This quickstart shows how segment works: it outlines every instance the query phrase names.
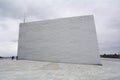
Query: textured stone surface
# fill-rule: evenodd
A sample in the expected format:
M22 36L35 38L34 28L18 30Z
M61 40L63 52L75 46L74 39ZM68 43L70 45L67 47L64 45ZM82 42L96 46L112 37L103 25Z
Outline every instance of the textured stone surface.
M57 19L51 20L39 21L24 23L20 24L19 40L18 51L18 55L19 59L38 60L44 61L61 62L77 63L90 64L100 64L100 61L98 47L95 29L94 20L92 15L88 15L90 16L82 16L66 18Z
M49 62L35 61L21 60L17 60L19 61L13 60L14 61L7 59L9 60L1 60L0 58L0 80L120 80L120 59L110 59L104 58L106 59L101 59L103 66L90 65L74 64L58 63Z

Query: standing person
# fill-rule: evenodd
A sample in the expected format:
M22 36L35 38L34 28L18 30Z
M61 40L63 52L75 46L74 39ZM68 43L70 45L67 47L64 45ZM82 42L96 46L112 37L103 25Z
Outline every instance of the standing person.
M13 61L14 57L14 56L11 57Z
M16 56L16 60L18 60L18 56Z

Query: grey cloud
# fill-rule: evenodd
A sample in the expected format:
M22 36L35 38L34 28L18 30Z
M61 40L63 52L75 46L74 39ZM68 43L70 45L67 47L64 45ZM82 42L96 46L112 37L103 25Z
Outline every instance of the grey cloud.
M0 3L0 15L3 17L9 17L14 18L12 17L16 18L20 18L21 14L21 10L22 8L20 7L23 7L16 4L9 0L1 0ZM15 0L13 0L13 1L14 1Z
M11 42L15 42L15 43L19 41L17 40L11 40Z
M0 28L1 26L2 30L7 30L8 28L8 26L2 23L0 23Z
M119 39L120 33L120 8L119 10L120 4L120 0L0 0L0 21L1 19L0 26L0 43L7 41L10 41L3 47L7 47L13 43L17 45L18 31L18 29L19 23L23 21L24 12L26 16L26 21L40 20L47 19L56 18L67 17L76 16L93 14L95 19L95 23L97 32L100 50L100 52L109 51L120 51L120 45L119 47L120 41L120 37ZM7 51L3 52L6 53L6 52ZM14 46L13 48L15 48Z
M23 19L24 13L26 14L26 17L34 17L32 18L36 17L42 19L46 19L51 17L54 16L54 17L57 16L56 11L58 9L55 9L57 5L51 5L55 3L49 3L45 1L49 1L48 0L44 1L40 0L41 1L35 1L37 0L33 1L21 0L22 1L18 0L17 1L15 0L12 1L8 0L3 0L1 1L0 2L0 15L3 17L9 17L19 19Z

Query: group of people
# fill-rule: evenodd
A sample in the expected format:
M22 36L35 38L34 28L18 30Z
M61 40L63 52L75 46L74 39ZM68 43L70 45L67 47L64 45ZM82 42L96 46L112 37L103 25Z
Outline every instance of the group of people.
M18 56L14 57L16 56L12 56L11 59L14 60L14 59L18 60Z

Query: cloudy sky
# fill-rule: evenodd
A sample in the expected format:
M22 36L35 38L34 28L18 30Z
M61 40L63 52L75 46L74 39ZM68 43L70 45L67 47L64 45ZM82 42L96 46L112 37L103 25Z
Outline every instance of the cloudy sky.
M26 22L33 21L41 20L58 18L67 17L77 16L88 15L94 15L96 28L99 46L100 49L99 49L101 53L107 52L108 53L115 52L119 52L120 50L120 0L0 0L0 56L6 56L17 55L17 46L19 27L19 23L23 22L24 14L25 12L26 18Z

